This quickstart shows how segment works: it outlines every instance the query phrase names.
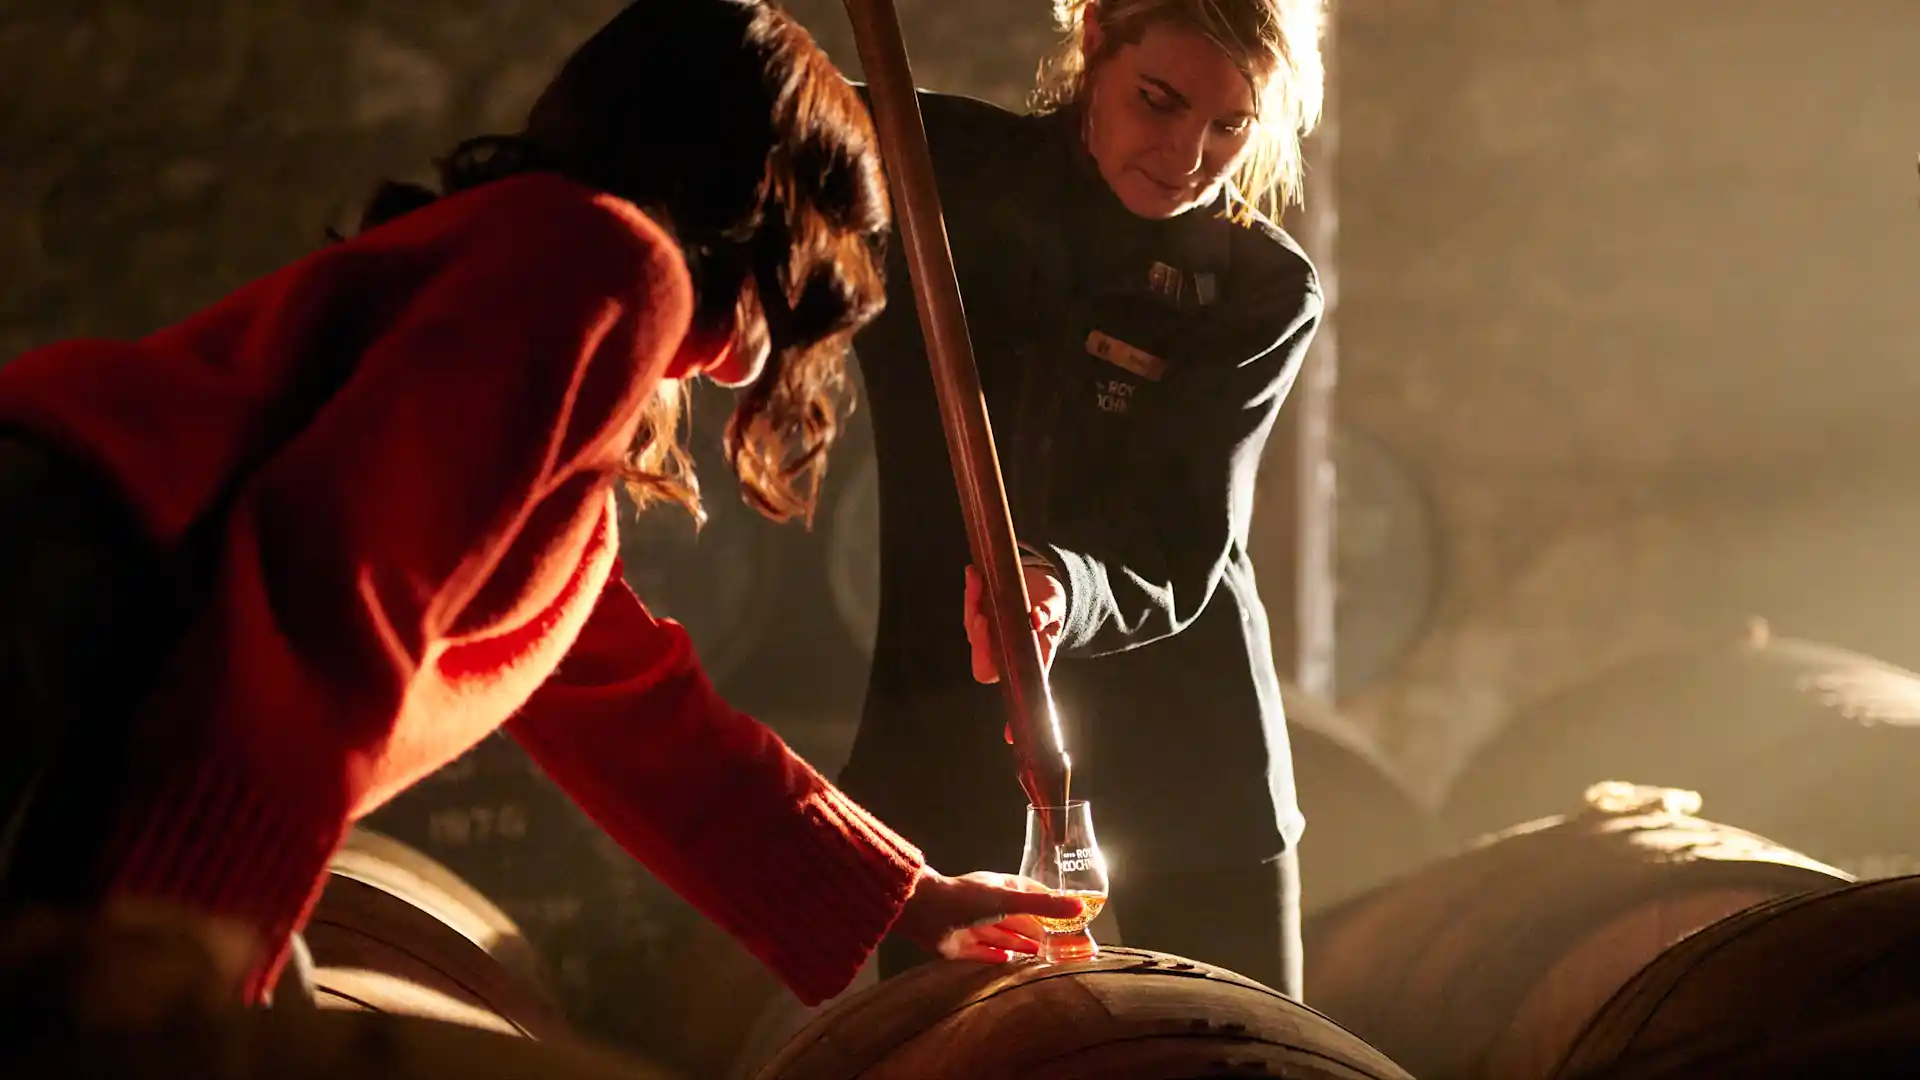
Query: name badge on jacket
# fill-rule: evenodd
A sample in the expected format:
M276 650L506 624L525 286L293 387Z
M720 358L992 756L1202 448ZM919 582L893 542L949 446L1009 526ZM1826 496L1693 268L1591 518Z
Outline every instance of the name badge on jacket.
M1115 366L1134 377L1128 378L1115 373L1111 377L1095 375L1096 406L1104 413L1126 414L1130 412L1134 391L1144 383L1134 381L1158 382L1169 366L1165 360L1102 331L1094 330L1088 336L1086 346L1088 353Z
M1086 340L1086 348L1089 354L1106 361L1149 381L1160 381L1169 364L1163 359L1102 332L1094 329Z

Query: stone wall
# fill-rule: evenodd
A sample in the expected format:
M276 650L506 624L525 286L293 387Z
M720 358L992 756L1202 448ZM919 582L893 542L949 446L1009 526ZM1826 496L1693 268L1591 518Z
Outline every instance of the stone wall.
M1737 636L1748 613L1771 617L1776 632L1819 638L1920 666L1920 620L1903 594L1917 514L1907 508L1920 331L1920 223L1913 172L1920 10L1894 0L1669 4L1648 0L1352 1L1342 7L1342 416L1394 448L1424 480L1441 523L1442 596L1428 634L1393 678L1347 702L1436 793L1463 755L1516 707L1629 652L1706 635Z
M375 181L386 175L417 173L462 134L514 123L565 52L618 7L616 0L410 3L177 0L162 5L104 0L15 0L0 17L0 325L0 356L65 335L134 335L165 323L316 246L328 226L347 222Z

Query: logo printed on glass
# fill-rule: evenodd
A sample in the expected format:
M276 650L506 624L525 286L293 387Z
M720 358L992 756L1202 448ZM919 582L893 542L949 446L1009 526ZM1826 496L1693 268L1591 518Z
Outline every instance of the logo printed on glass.
M1067 874L1083 872L1095 868L1098 853L1093 849L1083 848L1062 851L1058 858L1060 873Z

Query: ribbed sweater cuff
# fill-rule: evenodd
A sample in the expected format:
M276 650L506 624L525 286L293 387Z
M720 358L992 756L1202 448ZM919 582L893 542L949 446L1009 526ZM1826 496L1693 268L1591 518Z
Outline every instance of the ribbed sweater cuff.
M258 932L264 947L245 983L247 1001L262 1000L286 959L290 938L309 912L325 882L326 867L348 828L344 811L301 812L299 799L267 790L244 770L208 761L195 770L182 770L151 789L150 799L125 818L109 851L108 892L110 896L171 903L191 910L240 922Z
M830 784L810 796L785 842L754 846L771 854L738 868L739 877L720 899L715 921L750 928L745 940L763 943L756 953L807 1006L815 1005L845 990L898 917L925 865L922 853Z

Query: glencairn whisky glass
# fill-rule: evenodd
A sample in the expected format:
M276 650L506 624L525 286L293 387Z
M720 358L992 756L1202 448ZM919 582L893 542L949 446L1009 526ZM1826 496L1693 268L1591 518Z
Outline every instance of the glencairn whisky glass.
M1096 839L1089 804L1084 800L1069 800L1065 805L1048 807L1028 805L1025 842L1020 874L1055 891L1080 898L1085 908L1080 916L1062 919L1040 918L1046 933L1040 956L1050 962L1090 959L1099 953L1087 926L1098 916L1108 899L1109 881L1106 862Z

